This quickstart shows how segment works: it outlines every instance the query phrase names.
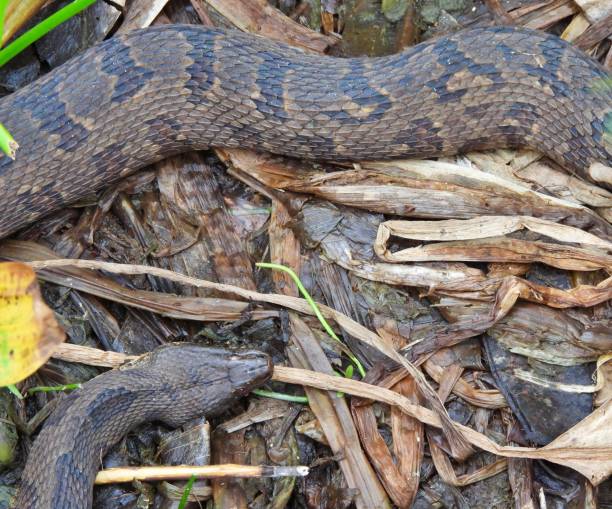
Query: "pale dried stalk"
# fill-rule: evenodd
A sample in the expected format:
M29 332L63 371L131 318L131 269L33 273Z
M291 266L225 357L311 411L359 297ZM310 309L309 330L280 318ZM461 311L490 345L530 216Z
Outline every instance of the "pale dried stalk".
M110 279L87 270L68 268L63 270L39 272L39 278L45 281L61 285L108 300L173 318L202 321L233 321L241 318L249 304L243 301L203 297L181 296L139 289L127 288ZM0 256L10 260L25 262L40 259L58 259L57 255L51 250L37 244L17 241L6 241L0 249ZM258 320L275 316L278 312L271 310L254 309L249 311L249 315L252 320Z
M578 37L591 25L589 21L584 14L580 13L574 16L569 24L564 30L561 36L561 38L570 42L574 41Z
M595 207L612 207L612 193L600 187L558 170L551 168L545 164L539 162L535 162L527 166L518 170L513 173L522 180L531 183L533 187L547 190L562 199Z
M103 367L117 367L129 361L137 359L139 356L132 356L116 352L105 351L94 348L66 343L61 343L53 353L52 357L68 362L73 362Z
M588 172L588 175L595 181L604 183L612 186L612 168L599 162L595 162L590 165Z
M362 167L367 168L385 170L400 170L399 174L403 174L426 180L432 180L451 183L458 185L465 184L471 187L499 189L523 198L529 202L533 201L543 205L553 206L570 211L589 211L586 207L535 191L511 181L475 168L471 168L441 161L417 160L405 160L401 161L364 163Z
M310 469L306 466L257 466L233 464L224 464L222 465L190 466L185 465L173 466L127 467L110 468L98 472L95 481L95 485L100 485L116 483L125 483L137 481L187 480L194 476L200 479L211 478L259 478L266 477L270 478L283 477L303 477L308 475Z

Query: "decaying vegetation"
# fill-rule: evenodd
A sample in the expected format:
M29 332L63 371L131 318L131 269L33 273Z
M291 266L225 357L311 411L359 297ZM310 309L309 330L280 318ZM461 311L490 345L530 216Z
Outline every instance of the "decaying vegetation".
M214 507L515 507L609 507L612 503L612 412L612 306L612 192L571 174L530 150L504 150L423 161L366 162L353 165L322 165L236 149L187 154L162 161L83 203L50 216L0 244L0 258L30 264L41 282L42 294L70 341L50 340L42 357L51 359L18 389L86 381L104 367L114 367L164 342L183 340L261 349L273 355L276 373L266 389L289 396L290 402L253 395L218 419L173 432L149 424L127 438L104 462L104 467L159 464L309 466L307 477L280 477L269 471L235 470L236 477L196 481L189 500L214 501ZM292 44L307 51L342 55L391 53L426 38L465 27L505 23L551 31L579 46L612 70L612 4L606 0L381 1L291 0L115 0L96 4L0 71L0 83L7 93L109 34L156 24L181 22L238 28ZM55 393L37 393L24 401L0 394L0 448L3 465L0 507L7 507L32 435L56 403ZM98 488L94 507L173 507L182 496L185 474L156 472L153 478ZM330 338L288 273L256 267L260 261L283 265L297 273L342 343ZM43 7L52 10L58 2L23 2L22 8L7 13L7 39ZM78 41L59 43L71 31Z

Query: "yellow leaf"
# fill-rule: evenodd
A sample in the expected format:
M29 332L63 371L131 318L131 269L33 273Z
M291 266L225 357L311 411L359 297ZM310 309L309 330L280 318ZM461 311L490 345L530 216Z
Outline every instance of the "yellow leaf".
M35 372L51 356L57 345L64 341L65 334L42 299L34 271L27 265L14 262L0 263L0 387L18 382Z

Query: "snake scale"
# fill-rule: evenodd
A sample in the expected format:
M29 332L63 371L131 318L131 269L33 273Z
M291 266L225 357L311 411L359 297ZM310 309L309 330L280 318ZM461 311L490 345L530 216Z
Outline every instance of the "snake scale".
M0 101L0 118L21 146L16 161L0 157L0 238L37 219L108 185L146 165L175 153L211 147L245 147L287 156L330 161L346 161L435 156L489 148L526 146L538 150L572 171L585 175L594 161L612 167L612 146L604 128L612 125L612 90L603 66L555 36L520 28L500 27L468 30L427 42L388 57L340 59L311 54L255 35L193 26L161 26L113 37L70 61L30 85Z
M16 161L0 155L0 238L143 167L175 153L212 147L242 147L313 160L350 161L445 155L480 149L527 146L539 151L565 167L587 177L593 162L612 167L612 147L604 129L612 123L612 92L606 71L594 60L554 36L519 28L499 27L465 31L416 46L396 55L374 59L364 58L338 59L311 54L249 34L190 26L162 26L116 36L82 54L28 86L0 101L0 118L21 146ZM92 482L102 454L131 427L145 420L161 420L175 426L193 416L210 413L269 377L271 367L266 356L181 347L157 351L129 368L101 375L62 401L36 440L24 473L16 507L35 509L71 509L91 507Z
M161 421L172 427L178 427L193 418L203 415L209 416L224 410L237 398L268 380L272 371L271 359L267 355L254 351L232 352L227 350L182 343L163 346L127 365L107 372L85 383L83 387L63 399L45 423L30 452L15 505L15 509L86 509L92 506L94 479L106 451L130 430L139 424L148 421Z

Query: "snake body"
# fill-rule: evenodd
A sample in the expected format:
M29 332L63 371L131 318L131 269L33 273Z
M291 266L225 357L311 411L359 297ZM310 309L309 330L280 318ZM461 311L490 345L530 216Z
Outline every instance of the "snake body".
M227 350L184 344L162 346L134 362L116 370L109 371L85 383L82 388L65 397L47 420L32 448L22 478L22 483L14 507L20 509L86 509L91 507L93 498L93 483L102 458L109 448L138 424L148 421L161 421L172 427L178 427L190 419L203 415L207 416L225 410L232 401L265 382L271 376L272 366L269 357L263 353L252 351L233 353Z
M190 26L161 26L114 37L71 60L30 85L0 101L0 118L21 146L16 161L0 156L0 238L46 214L80 199L157 160L183 151L213 147L243 147L303 158L333 161L370 160L409 156L427 157L479 149L526 146L540 151L567 168L585 175L594 161L612 167L612 149L605 125L612 126L612 91L606 71L597 62L555 36L520 28L502 27L468 30L422 44L389 57L341 59L308 54L286 45L249 34Z

